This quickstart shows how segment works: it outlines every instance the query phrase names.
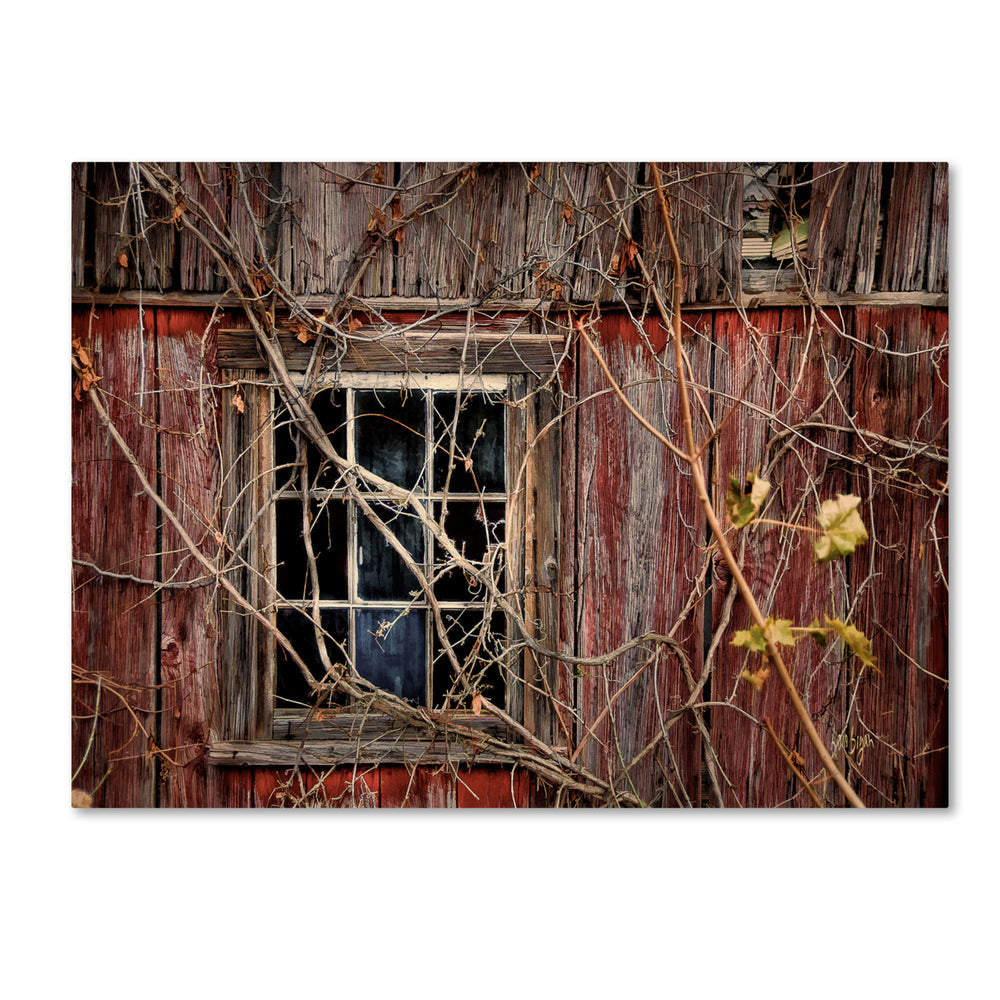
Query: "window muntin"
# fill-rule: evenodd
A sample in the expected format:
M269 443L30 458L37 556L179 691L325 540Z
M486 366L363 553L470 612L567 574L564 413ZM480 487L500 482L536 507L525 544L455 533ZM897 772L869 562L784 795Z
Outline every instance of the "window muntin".
M376 685L419 704L453 708L464 704L435 624L431 606L399 556L311 445L305 445L306 483L297 464L299 443L289 421L279 413L274 429L274 506L276 622L317 678L324 676L311 616L317 604L331 665L353 662L359 673ZM310 404L340 454L419 498L465 558L482 565L502 586L507 522L507 376L480 376L460 383L459 376L409 376L351 373L314 393ZM432 585L448 639L476 688L500 704L505 704L505 621L482 584L450 564L444 549L413 512L376 490L365 490L365 500L407 549ZM277 648L275 690L278 710L309 705L309 690L298 668ZM308 495L309 535L315 558L318 594L314 587L303 540L303 500Z

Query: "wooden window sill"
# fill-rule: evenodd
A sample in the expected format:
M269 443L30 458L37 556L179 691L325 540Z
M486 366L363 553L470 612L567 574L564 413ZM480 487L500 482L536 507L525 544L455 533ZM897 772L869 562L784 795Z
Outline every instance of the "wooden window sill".
M311 720L299 713L283 713L275 715L272 740L211 740L205 762L214 766L292 767L299 763L320 767L349 766L356 764L438 764L447 762L461 764L510 762L489 749L489 737L508 741L517 739L506 725L493 718L457 712L452 717L455 726L465 731L462 737L444 732L431 737L423 731L383 716L327 713ZM483 736L482 742L467 735L470 729Z

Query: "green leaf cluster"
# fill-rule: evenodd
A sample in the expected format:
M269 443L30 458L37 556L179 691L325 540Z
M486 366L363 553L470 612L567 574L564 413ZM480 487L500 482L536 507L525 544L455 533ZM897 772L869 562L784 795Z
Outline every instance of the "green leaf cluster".
M731 641L731 645L745 648L750 652L758 653L766 660L768 656L768 638L774 643L793 647L800 638L808 635L821 647L827 646L831 632L835 633L841 640L847 652L857 657L861 662L878 670L871 643L863 633L854 626L824 615L826 625L821 625L815 618L807 627L794 627L791 620L768 618L764 627L753 625L748 629L737 631ZM768 674L768 670L758 670L755 674L745 669L740 676L760 691Z
M731 641L732 645L746 647L749 651L767 654L767 638L775 643L779 643L793 647L797 638L792 634L792 621L785 619L776 619L768 617L765 623L765 628L753 624L748 630L738 630Z

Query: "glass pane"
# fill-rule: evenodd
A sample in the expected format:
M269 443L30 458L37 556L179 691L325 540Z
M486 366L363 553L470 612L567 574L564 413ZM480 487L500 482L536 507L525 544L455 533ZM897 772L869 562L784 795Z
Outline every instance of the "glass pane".
M401 618L397 609L366 608L357 611L356 638L356 666L359 673L376 685L401 697L421 704L425 703L425 613L422 609L413 611Z
M276 619L276 624L308 666L317 681L323 680L324 671L311 618L300 609L278 609ZM310 690L299 668L279 643L276 653L276 696L279 705L310 703ZM345 609L323 609L320 613L321 626L327 634L325 641L327 652L331 665L344 664L346 659L344 651L336 644L340 642L346 650L349 636L349 612Z
M434 395L435 415L434 491L443 491L446 484L450 493L505 492L505 408L502 402L494 400L481 392L462 395L455 439L455 452L448 480L448 462L451 451L451 429L455 413L455 393L439 392Z
M347 425L346 391L342 389L321 391L314 398L310 407L331 439L334 448L341 457L347 457ZM275 430L275 485L281 487L289 485L296 490L299 486L298 471L291 467L297 460L297 441L287 410L280 405L276 413ZM337 480L336 470L331 466L325 466L317 479L317 474L321 466L321 457L316 448L309 444L307 448L307 463L311 488L333 488Z
M346 600L348 596L347 573L348 536L347 531L347 504L338 498L322 503L314 499L310 501L311 524L310 537L314 552L322 600ZM313 595L302 531L302 500L298 498L279 499L275 502L277 579L278 592L287 600L311 600Z
M373 473L407 490L419 488L425 463L425 408L424 393L418 392L401 395L398 390L358 390L355 394L355 434L356 456L358 463Z
M502 612L495 612L488 622L484 621L485 610L472 608L461 612L443 611L443 617L448 639L467 678L473 687L498 706L505 707L504 672L498 660L506 647L505 618ZM446 695L452 691L449 707L469 707L469 700L461 694L463 688L460 682L456 684L451 661L447 655L435 628L433 636L433 705L439 708L444 707Z
M484 560L488 545L500 545L505 539L505 504L501 502L450 501L443 526L446 533L459 552L472 563ZM475 578L469 577L460 569L454 568L439 576L435 587L435 596L441 601L459 601L480 600L484 597L482 585ZM450 557L435 539L435 565L439 566L448 562ZM497 556L496 573L502 573L503 566L502 557Z
M357 510L357 551L358 597L363 600L410 600L412 591L419 589L418 581L407 568L402 558L375 525L371 523L362 510ZM392 505L372 503L372 508L422 568L424 564L423 525L412 512Z

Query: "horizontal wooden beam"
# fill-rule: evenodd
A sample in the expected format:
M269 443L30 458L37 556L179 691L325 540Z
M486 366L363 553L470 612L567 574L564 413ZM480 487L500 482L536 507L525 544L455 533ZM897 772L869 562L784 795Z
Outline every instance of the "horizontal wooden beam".
M243 741L233 740L210 740L205 760L209 765L220 766L292 767L299 763L323 767L344 766L359 762L369 764L511 763L509 759L487 750L487 739L517 740L503 723L492 717L455 713L455 724L463 730L463 737L444 733L430 739L418 729L410 729L382 714L357 715L346 714L320 718L277 712L274 719L272 740ZM479 733L484 737L482 744L477 746Z
M229 293L123 291L118 293L93 293L77 287L72 294L72 305L108 305L210 309L216 306L233 308L239 305L237 297ZM819 305L848 307L861 306L883 307L904 306L921 306L929 308L948 308L949 293L917 291L875 292L864 295L849 293L836 294L821 292L814 297ZM459 313L468 309L468 299L443 299L386 297L357 299L357 308L372 313L386 312ZM491 302L476 307L483 312L528 312L540 314L565 312L569 308L582 308L590 304L532 298ZM742 291L740 305L744 308L764 308L800 305L808 301L800 290L792 288L770 291ZM297 301L303 308L310 310L324 309L331 304L331 296L301 296ZM685 312L734 308L734 302L725 301L684 304ZM625 307L619 303L604 303L601 311L608 312Z
M365 372L445 373L462 371L475 374L529 372L541 375L553 371L563 354L565 335L556 333L532 334L529 320L523 314L477 315L468 329L466 316L458 313L424 320L414 313L394 314L392 323L366 323L341 339L330 338L323 346L324 368ZM246 329L219 328L216 360L221 368L263 369L267 367L253 331ZM283 330L278 322L278 339L289 371L305 371L316 350L315 337L306 343L293 330Z

